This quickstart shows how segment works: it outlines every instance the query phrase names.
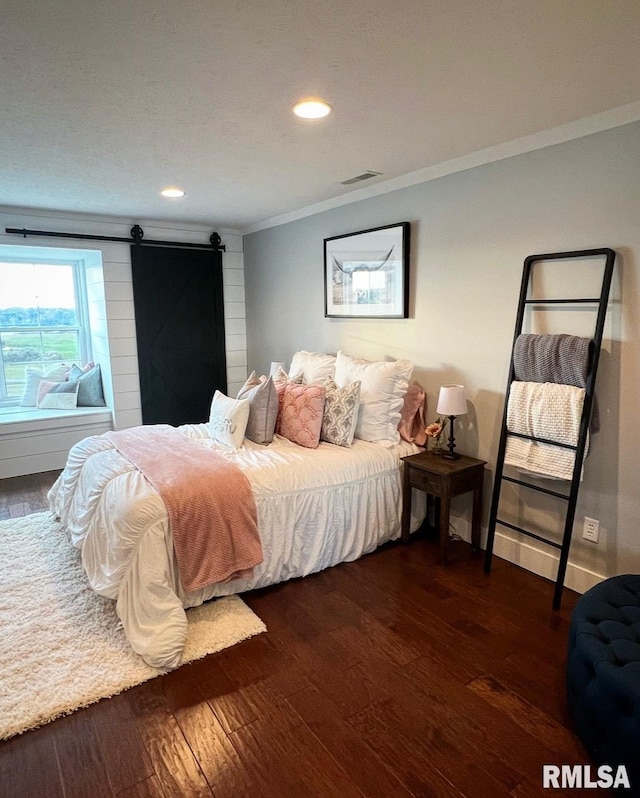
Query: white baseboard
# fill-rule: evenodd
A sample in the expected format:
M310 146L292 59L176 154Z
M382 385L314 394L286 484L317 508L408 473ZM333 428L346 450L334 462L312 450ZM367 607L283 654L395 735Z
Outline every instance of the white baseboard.
M556 578L559 559L559 553L543 551L523 542L515 540L496 531L494 542L494 554L523 568L555 582ZM591 587L607 578L605 575L593 572L583 567L569 562L567 568L565 582L566 587L582 594Z

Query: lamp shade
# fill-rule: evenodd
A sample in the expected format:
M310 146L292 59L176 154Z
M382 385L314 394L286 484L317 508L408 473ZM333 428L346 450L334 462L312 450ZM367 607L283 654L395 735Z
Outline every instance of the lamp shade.
M464 386L453 384L442 385L440 389L436 411L438 414L446 416L456 416L466 414L467 410L467 404L464 393Z
M272 361L270 367L269 376L274 376L280 367L284 370L285 363L282 361Z

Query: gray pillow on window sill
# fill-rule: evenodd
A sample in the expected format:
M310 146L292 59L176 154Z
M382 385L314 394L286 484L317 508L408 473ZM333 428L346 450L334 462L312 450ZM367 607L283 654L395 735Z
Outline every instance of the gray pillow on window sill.
M78 383L77 407L102 407L106 406L103 390L100 366L98 363L85 373L78 366L74 364L71 369L69 376L69 382L73 384Z

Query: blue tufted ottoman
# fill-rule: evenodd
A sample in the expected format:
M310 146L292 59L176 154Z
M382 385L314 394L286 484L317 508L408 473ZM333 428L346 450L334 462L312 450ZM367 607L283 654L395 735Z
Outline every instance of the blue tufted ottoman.
M610 578L590 589L578 600L571 619L567 668L567 695L569 711L577 733L596 764L625 765L633 789L640 785L640 575L623 575Z

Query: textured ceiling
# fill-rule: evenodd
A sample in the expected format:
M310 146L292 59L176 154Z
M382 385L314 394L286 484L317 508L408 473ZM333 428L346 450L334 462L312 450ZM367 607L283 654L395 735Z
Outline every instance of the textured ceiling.
M3 0L0 6L0 205L221 225L241 229L356 190L640 100L640 2L634 0L275 0L60 0ZM294 102L307 95L321 95L334 105L334 114L324 121L297 120L289 111ZM384 173L366 183L344 188L340 182L369 169ZM188 194L181 200L166 200L157 193L166 184L179 184Z

